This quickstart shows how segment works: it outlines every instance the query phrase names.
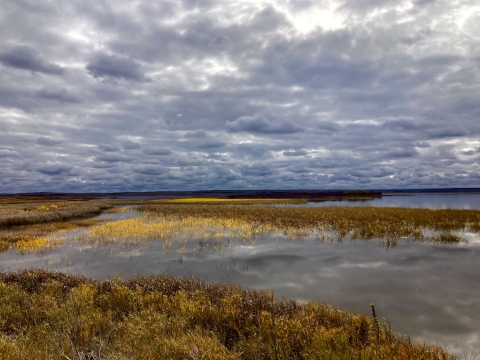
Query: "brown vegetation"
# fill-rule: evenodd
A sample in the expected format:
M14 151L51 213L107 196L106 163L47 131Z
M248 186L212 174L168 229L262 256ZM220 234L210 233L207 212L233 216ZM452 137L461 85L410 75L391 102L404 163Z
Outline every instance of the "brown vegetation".
M54 203L34 202L26 204L11 204L0 207L0 229L33 224L43 223L68 221L74 219L84 219L96 216L100 214L105 210L113 206L101 201L88 201L86 202L66 202Z
M142 277L122 281L117 277L108 281L95 281L82 277L40 270L0 274L0 358L7 360L24 358L33 359L295 359L453 359L451 355L439 347L429 347L409 340L389 330L387 326L360 314L355 315L320 303L301 304L293 300L277 300L271 292L243 289L237 286L205 283L192 278L182 279L161 275L148 278Z
M403 208L351 207L305 207L301 208L257 206L236 206L232 205L214 206L191 204L187 206L183 205L164 204L160 205L149 205L141 207L138 211L162 216L166 218L186 218L213 219L220 225L227 221L233 220L246 222L255 228L267 227L291 236L306 237L312 230L322 233L334 232L341 239L347 236L353 239L360 238L365 239L382 238L390 240L397 240L403 238L413 238L420 241L425 238L424 230L430 229L443 234L444 244L448 238L453 239L454 236L447 236L450 232L465 229L469 229L476 232L480 231L480 210L470 210L444 209L438 210Z
M9 250L10 246L20 251L29 251L47 247L55 246L63 243L63 239L51 238L48 235L61 231L74 231L80 228L86 228L106 222L108 220L102 219L91 219L89 220L85 220L65 222L43 223L16 227L14 230L0 232L0 253Z

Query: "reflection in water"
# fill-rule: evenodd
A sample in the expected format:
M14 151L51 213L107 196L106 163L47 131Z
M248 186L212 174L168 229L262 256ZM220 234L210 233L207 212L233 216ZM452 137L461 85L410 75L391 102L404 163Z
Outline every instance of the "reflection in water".
M428 243L400 242L394 250L387 250L376 241L366 242L362 241L322 242L317 240L299 241L290 241L280 234L259 236L254 242L237 239L183 241L166 243L161 241L108 244L94 247L69 240L60 248L50 251L43 251L22 255L11 251L0 255L3 271L13 271L25 268L44 268L84 275L99 279L112 278L118 271L124 279L138 274L149 275L163 272L178 276L194 276L210 282L236 283L245 287L271 289L280 297L295 298L300 301L315 300L327 302L355 312L370 313L370 303L374 301L378 316L387 319L397 331L409 335L414 339L449 347L456 352L480 353L480 324L478 316L480 312L480 289L477 285L477 274L480 270L478 235L470 234L470 242L463 246L434 246ZM119 217L127 213L111 214Z
M480 209L480 194L476 193L453 193L451 194L421 194L394 196L385 196L371 200L361 201L336 201L314 202L310 202L306 204L298 205L282 205L285 206L293 207L328 206L363 206L386 207L428 208L431 209L442 209L446 208L461 209Z

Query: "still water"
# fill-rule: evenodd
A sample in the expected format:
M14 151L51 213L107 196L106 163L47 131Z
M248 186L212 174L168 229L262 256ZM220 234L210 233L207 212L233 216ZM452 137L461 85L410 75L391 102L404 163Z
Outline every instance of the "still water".
M288 205L291 206L365 206L388 207L426 208L435 209L453 208L454 209L480 209L480 193L453 193L451 194L419 194L405 195L383 196L383 197L371 200L359 201L334 201L312 202L302 205Z
M166 248L164 242L158 241L136 244L119 243L105 246L84 244L75 240L77 233L67 234L67 242L59 248L23 254L13 251L0 254L0 266L2 271L14 271L26 268L42 268L84 275L99 279L110 278L118 272L122 278L163 273L179 276L193 276L207 281L239 284L247 288L272 289L278 297L294 298L300 301L315 300L329 303L354 312L370 313L370 303L374 301L378 317L390 322L392 328L416 340L448 347L455 354L480 355L480 266L480 234L462 233L468 244L441 246L404 239L394 248L387 249L380 241L345 240L341 242L323 242L313 239L304 241L288 239L280 234L263 235L253 241L245 241L235 238L207 241L191 239L174 243L171 248ZM117 219L141 216L137 213L126 212L115 214L105 214L101 216Z

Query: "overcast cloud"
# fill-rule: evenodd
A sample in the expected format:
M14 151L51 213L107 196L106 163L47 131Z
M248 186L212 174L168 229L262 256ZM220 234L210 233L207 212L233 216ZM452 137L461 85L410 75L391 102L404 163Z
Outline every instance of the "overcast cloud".
M479 186L480 174L480 9L476 0L382 1L375 0L289 1L173 0L128 2L101 0L2 0L0 10L0 192L63 191L127 191L274 188L332 189L337 188L427 188Z

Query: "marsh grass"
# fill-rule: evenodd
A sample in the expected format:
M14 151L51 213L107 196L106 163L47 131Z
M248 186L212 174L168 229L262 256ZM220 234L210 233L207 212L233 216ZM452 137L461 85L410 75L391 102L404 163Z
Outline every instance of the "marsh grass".
M0 273L0 359L18 359L250 359L454 359L444 349L413 342L391 331L387 326L361 314L354 314L317 302L301 304L293 300L279 300L269 291L245 290L237 286L205 283L193 278L180 279L165 275L135 278L123 281L117 276L109 281L94 281L88 278L41 270L34 270L15 273Z
M441 232L440 234L434 235L432 237L432 241L436 244L458 244L465 241L461 236L447 232Z
M21 252L25 252L32 251L43 248L51 248L63 244L65 241L61 238L50 236L55 233L69 231L74 231L80 228L85 228L104 223L109 220L104 219L92 219L86 220L65 222L43 223L36 224L17 227L13 230L9 231L0 232L0 252L4 252L10 249L10 247Z
M122 213L128 210L124 207L115 207L117 208L113 208L105 210L104 213L109 214Z
M37 202L25 204L10 204L0 208L0 229L4 229L28 225L43 223L61 222L68 221L75 219L85 219L100 215L103 211L113 207L107 203L100 201L86 201L84 202L72 202L50 203L39 203Z
M228 222L240 224L247 230L247 234L278 231L290 238L297 238L302 239L313 235L328 240L332 240L332 233L338 241L348 236L352 239L385 239L394 245L399 239L412 238L417 241L428 240L438 243L456 243L445 239L461 238L454 233L460 230L469 229L474 232L480 232L480 210L462 210L444 209L440 210L399 208L353 207L323 207L299 208L256 206L241 206L229 205L215 206L192 204L188 206L183 205L164 204L160 205L149 205L138 208L139 212L158 215L158 221L169 221L173 219L196 219L197 223L204 221L212 222L223 228ZM440 233L440 237L435 233Z

